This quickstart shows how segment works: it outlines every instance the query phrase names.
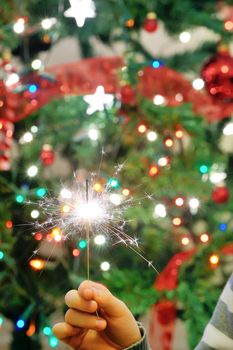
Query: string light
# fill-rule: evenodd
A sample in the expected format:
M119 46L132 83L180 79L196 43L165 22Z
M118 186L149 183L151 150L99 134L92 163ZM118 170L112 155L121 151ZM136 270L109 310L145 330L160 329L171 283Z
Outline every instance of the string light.
M158 60L154 60L152 63L153 68L157 69L158 68L161 66L161 62Z
M209 258L209 262L211 266L211 267L215 268L219 265L220 259L218 255L214 254L212 254Z
M103 191L103 188L101 184L99 183L95 183L93 187L95 191L99 193Z
M152 177L156 176L158 174L159 170L158 166L156 165L151 165L149 169L149 175Z
M124 188L122 191L122 194L125 196L129 196L130 194L130 190L128 188Z
M147 139L151 142L155 141L156 139L157 141L158 136L156 132L154 131L149 131L147 134Z
M69 190L65 188L63 188L60 193L60 196L65 199L71 199L72 197L72 192Z
M172 222L174 226L179 226L183 223L182 222L181 218L177 217L176 217L174 218L173 218Z
M20 195L16 195L16 202L20 204L21 204L25 201L25 197L23 195L19 194Z
M3 251L0 251L0 261L3 260L5 255Z
M227 224L225 223L220 223L218 227L220 231L224 231L223 232L227 230Z
M200 239L201 242L203 243L207 243L209 240L209 235L205 233L203 234L201 234Z
M195 79L192 83L193 88L196 90L200 90L204 88L205 84L203 79L199 78Z
M4 322L4 319L1 315L0 318L0 326L1 328Z
M227 31L233 31L233 21L229 20L227 20L226 22L225 20L224 26Z
M52 334L52 330L51 327L47 326L43 328L43 334L47 336L50 336Z
M201 174L205 174L208 173L209 169L208 166L203 164L203 166L202 164L199 168L199 170Z
M22 144L27 143L31 143L29 142L33 141L33 134L31 132L27 132L20 138L19 142Z
M31 85L28 85L28 91L32 94L36 93L38 89L37 85L33 84L29 84Z
M166 207L163 204L159 203L161 204L157 204L154 209L154 213L153 216L155 217L159 217L163 218L166 217L167 213L166 211Z
M32 61L31 65L34 70L38 70L42 67L42 63L40 59L36 59Z
M110 178L108 181L108 183L111 187L115 189L119 187L120 183L119 182L116 178Z
M11 220L7 220L5 224L6 228L11 229L13 226L13 222Z
M38 171L38 167L34 165L33 165L29 167L27 171L27 173L29 177L33 177L37 175Z
M184 205L184 199L181 197L177 197L175 200L175 202L176 206L181 207Z
M70 210L71 209L69 205L66 204L62 206L62 212L64 213L68 213Z
M181 139L183 136L183 131L182 130L178 130L175 132L175 136L179 139Z
M24 328L25 324L25 321L21 319L19 319L16 323L17 328L21 329Z
M53 238L56 242L60 242L62 239L62 233L60 229L61 228L56 227L52 229L51 234Z
M34 125L31 127L31 132L33 133L37 133L38 131L38 127Z
M34 233L34 239L37 241L41 241L43 237L43 235L41 233L37 232L38 233Z
M40 213L38 210L32 210L30 215L31 215L32 218L35 219L39 217Z
M189 42L191 38L191 34L189 32L185 31L181 33L180 32L179 39L182 43L187 43Z
M86 249L87 245L87 241L85 240L80 240L78 244L79 248L82 249Z
M91 140L96 141L99 137L99 133L98 129L94 128L90 129L88 132L88 136Z
M47 194L47 190L44 188L38 188L37 190L36 188L36 193L37 197L42 198L43 197Z
M74 257L78 257L80 254L80 253L79 249L75 248L77 249L73 249L72 254Z
M154 104L160 106L160 105L164 105L166 101L165 97L161 95L158 94L154 96L153 101Z
M231 123L227 123L224 127L223 130L223 134L227 136L232 135L233 135L233 122L229 122Z
M139 125L138 125L137 129L139 133L141 133L142 134L146 132L147 128L145 124L141 124Z
M21 34L24 32L25 28L25 19L23 18L19 18L15 24L14 23L13 30L16 32L14 33Z
M41 25L44 30L48 30L51 29L52 26L56 24L57 20L57 19L53 17L51 18L46 18L41 21Z
M44 260L40 259L31 259L29 262L30 267L35 270L37 271L41 271L45 266L45 264Z
M11 86L16 84L18 83L20 79L18 74L17 73L13 73L9 75L5 82L5 84L7 87L11 87Z
M101 263L100 267L102 271L108 271L110 268L110 263L106 261L105 261Z
M122 202L122 196L119 194L114 193L110 194L109 198L112 204L117 205L115 206L119 206Z
M168 165L169 161L169 158L167 157L162 157L158 159L158 165L162 167Z
M174 142L172 139L172 138L169 137L165 139L164 143L167 148L171 148L173 146Z
M185 246L189 244L190 243L190 239L187 237L183 237L181 240L181 244Z
M104 235L100 234L98 235L96 235L94 239L95 244L98 245L102 245L106 243L106 237Z
M54 348L58 346L58 342L59 343L57 338L54 336L53 336L49 339L49 343L50 347Z

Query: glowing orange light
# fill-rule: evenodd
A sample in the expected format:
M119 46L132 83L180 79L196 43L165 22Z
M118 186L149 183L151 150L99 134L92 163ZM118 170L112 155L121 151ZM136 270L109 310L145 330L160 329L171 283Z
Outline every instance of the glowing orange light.
M200 241L203 243L207 243L209 241L209 237L208 234L204 233L206 234L202 234L200 237Z
M180 139L183 137L183 131L182 130L178 130L175 132L175 136Z
M64 213L68 213L70 210L70 206L68 205L64 205L62 208L62 212Z
M218 255L214 254L213 254L209 257L209 261L211 265L216 267L219 263L220 261L220 259Z
M32 321L27 331L26 332L27 336L31 337L32 336L34 335L36 330L35 323L33 322Z
M42 234L38 232L37 234L36 232L34 236L35 240L39 241L42 240L43 236Z
M228 73L229 71L229 67L227 65L223 65L221 68L221 72L224 73Z
M147 128L145 124L140 124L137 129L140 134L141 132L141 134L146 132Z
M41 259L33 259L31 260L30 260L29 264L32 269L39 271L43 269L45 265L45 262Z
M101 193L103 189L101 184L99 183L95 183L93 187L95 191L99 193L100 191Z
M72 253L74 257L78 257L80 255L80 251L77 249L73 249Z
M175 204L179 207L183 206L184 202L184 199L181 197L177 197L175 200Z
M173 218L172 222L174 226L180 226L182 222L181 218L177 217Z
M6 221L5 225L7 229L8 228L9 229L13 227L13 222L11 220L7 220L9 221Z
M157 165L152 165L149 170L149 175L152 176L156 176L157 175L159 170Z
M54 238L56 235L61 235L61 231L60 228L56 227L52 229L51 234Z
M4 128L3 127L3 124L1 122L0 124L0 129Z
M125 22L125 26L129 28L132 28L133 27L135 23L134 19L131 18L129 19Z
M187 237L183 237L181 240L181 244L185 246L189 244L190 243L190 239Z
M124 188L122 191L122 194L125 196L129 196L130 194L130 190L128 188Z
M171 148L173 146L174 142L171 138L167 138L165 141L165 146L169 148Z
M229 31L232 31L233 29L233 21L229 20L227 20L224 24L225 29Z

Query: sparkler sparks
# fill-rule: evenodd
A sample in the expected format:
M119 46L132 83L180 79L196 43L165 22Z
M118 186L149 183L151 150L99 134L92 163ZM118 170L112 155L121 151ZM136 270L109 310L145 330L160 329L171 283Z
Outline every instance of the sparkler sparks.
M120 194L114 193L114 188L108 182L103 185L96 186L96 175L89 180L76 182L74 188L70 189L62 187L59 198L54 198L48 197L41 200L39 204L47 219L42 223L38 223L38 229L47 231L51 229L52 233L57 227L59 230L59 241L74 237L75 239L86 238L87 242L87 255L88 279L89 277L89 252L90 238L99 233L103 234L108 240L113 240L115 244L123 243L145 261L151 267L157 272L152 263L141 254L137 238L133 238L124 231L126 223L123 216L124 212L132 203L132 197L126 197ZM116 201L116 199L113 195L118 196Z

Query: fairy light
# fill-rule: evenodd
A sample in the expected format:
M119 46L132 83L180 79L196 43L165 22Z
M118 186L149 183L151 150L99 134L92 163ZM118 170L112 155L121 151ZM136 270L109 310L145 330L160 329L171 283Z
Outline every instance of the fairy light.
M3 251L0 251L0 261L4 259L5 255Z
M190 243L190 239L187 237L183 237L181 240L181 244L184 246L188 245Z
M147 128L148 127L144 124L140 124L140 126L139 124L137 128L138 132L142 134L146 132Z
M18 83L20 79L19 75L16 73L11 73L8 77L5 82L5 85L8 87L12 87L10 86L14 85Z
M71 199L72 197L72 193L69 189L63 188L60 193L60 196L64 199Z
M219 256L216 254L212 254L209 258L209 262L212 266L213 267L217 267L218 263L219 265L220 260Z
M25 321L21 319L19 319L16 323L17 328L21 329L24 328L25 324Z
M49 344L51 348L56 348L57 347L59 343L58 339L54 336L52 336L49 340Z
M34 234L34 239L37 241L41 241L43 237L44 236L40 233L38 232Z
M47 336L50 336L52 333L52 328L48 326L45 326L42 331L43 331L43 334Z
M39 70L42 66L42 61L40 59L36 59L32 61L31 65L34 70Z
M233 135L233 122L229 122L231 123L227 123L224 127L223 130L223 134L227 136L232 135Z
M61 228L56 227L52 229L51 234L53 238L56 242L60 242L62 239L62 233L60 229Z
M203 79L199 78L195 79L192 83L193 88L196 90L200 90L204 88L205 84Z
M150 131L147 133L147 137L148 141L153 142L157 140L158 136L156 132L154 131Z
M24 133L24 135L19 139L19 143L22 144L29 143L33 141L33 134L31 132L28 132Z
M225 20L224 26L227 31L233 31L233 21L231 20L227 20L226 22Z
M167 166L169 162L169 158L167 157L162 157L158 159L158 165L162 167Z
M124 188L122 191L122 194L125 196L129 196L130 194L130 190L128 188Z
M200 240L202 243L207 243L209 240L209 235L205 233L203 233L202 235L201 233Z
M66 204L62 206L62 212L64 213L68 213L71 209L69 205Z
M178 102L182 102L184 98L182 94L181 93L177 93L175 96L175 100Z
M0 328L1 328L4 322L4 318L0 315Z
M53 17L49 18L46 18L41 21L41 26L44 30L48 30L52 28L52 26L53 26L57 23L57 19Z
M31 132L33 133L37 133L38 131L38 127L35 125L34 124L31 128Z
M185 31L181 33L180 32L179 39L182 43L187 43L189 42L191 38L191 34L189 32Z
M106 261L105 261L101 263L100 266L101 270L104 271L108 271L110 268L110 263Z
M153 216L155 217L159 217L163 218L166 217L167 213L166 211L166 207L163 204L159 203L161 204L157 204L154 209L154 213Z
M103 190L103 188L101 184L99 183L95 183L93 187L96 192L102 192Z
M156 165L151 165L149 169L149 175L152 177L156 176L158 174L159 170L158 166Z
M97 245L102 245L106 243L106 237L104 235L100 234L98 236L97 234L94 238L94 243Z
M16 22L13 27L14 32L18 34L22 34L24 32L25 28L25 19L23 18L19 18Z
M5 223L5 227L9 229L11 229L13 226L13 221L11 220L7 220Z
M172 138L169 137L165 139L164 143L167 148L171 148L173 146L174 142L172 139Z
M72 254L74 257L78 257L80 254L80 253L79 249L75 248L74 250L73 248Z
M44 260L40 259L31 259L29 262L30 267L35 270L39 271L43 269L45 267L45 263Z
M182 130L178 130L175 132L175 136L179 139L181 139L183 136L183 131Z
M153 103L158 106L163 105L165 104L166 100L164 96L158 94L156 95L155 95L153 99Z
M37 175L38 171L38 167L34 165L33 165L29 167L27 171L28 176L31 177L35 177Z
M183 223L182 222L181 218L177 217L176 217L174 218L173 218L172 222L174 226L179 226Z
M99 132L98 129L94 128L91 128L88 132L88 136L91 140L95 141L98 140L99 136Z
M33 219L35 219L39 217L40 213L38 210L32 210L30 214Z
M175 200L175 202L176 206L181 207L184 205L184 199L181 197L177 197Z

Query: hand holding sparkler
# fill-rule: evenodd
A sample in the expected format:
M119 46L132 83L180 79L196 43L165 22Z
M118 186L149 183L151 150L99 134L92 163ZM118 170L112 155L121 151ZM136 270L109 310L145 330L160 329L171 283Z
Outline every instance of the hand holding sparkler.
M80 286L78 290L72 290L67 293L65 299L66 303L69 308L65 316L65 322L56 324L53 329L56 336L62 341L74 349L97 350L115 350L124 349L140 341L142 337L138 326L132 314L124 303L112 295L108 289L102 285L91 281L84 281ZM99 317L95 314L97 310Z

